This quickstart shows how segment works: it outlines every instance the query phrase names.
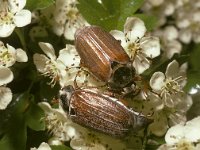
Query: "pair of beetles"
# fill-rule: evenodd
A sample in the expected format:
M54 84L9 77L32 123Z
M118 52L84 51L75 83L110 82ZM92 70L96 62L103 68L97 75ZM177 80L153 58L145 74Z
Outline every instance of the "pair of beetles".
M88 87L82 88L74 88L70 85L61 89L59 95L60 101L63 108L68 114L73 121L79 124L96 130L115 137L122 137L126 135L132 127L136 131L144 127L150 123L150 120L143 115L130 109L120 101L116 98L99 92ZM122 90L127 87L134 83L133 79L135 75L135 71L133 67L129 57L122 47L119 41L115 39L112 35L105 31L101 28L97 26L88 26L81 29L78 29L75 34L75 46L78 53L81 59L81 66L85 67L99 80L107 83L108 87L114 91Z

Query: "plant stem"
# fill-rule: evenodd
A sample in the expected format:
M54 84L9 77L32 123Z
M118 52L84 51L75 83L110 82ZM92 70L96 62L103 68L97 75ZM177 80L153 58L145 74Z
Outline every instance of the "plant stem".
M27 51L25 50L28 50L26 48L26 44L25 40L24 35L20 29L18 28L16 28L15 31L20 41L23 48L23 50Z

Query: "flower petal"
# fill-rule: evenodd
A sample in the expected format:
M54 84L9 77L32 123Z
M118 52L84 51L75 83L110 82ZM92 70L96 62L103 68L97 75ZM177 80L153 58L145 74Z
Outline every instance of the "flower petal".
M52 109L49 103L45 102L39 102L38 104L45 112L46 113L52 113Z
M7 45L8 52L10 56L10 60L8 62L7 60L6 67L9 67L13 65L16 61L16 49L8 44Z
M14 77L12 72L9 68L1 66L0 67L0 73L1 71L0 76L0 86L10 83L13 79Z
M160 97L154 93L150 92L148 94L148 99L150 99L150 102L151 104L154 108L154 110L158 111L163 109L164 105Z
M45 56L46 55L36 53L36 54L33 55L33 61L36 66L37 70L42 73L44 73L45 72L46 62L50 60Z
M185 129L183 125L179 124L177 125L176 125L170 128L167 132L165 136L165 139L166 143L172 145L179 142L180 139L184 138L184 131Z
M147 69L150 67L150 62L148 61L149 60L144 57L136 55L135 59L133 63L133 65L136 71L136 74L141 74Z
M155 72L152 76L150 80L150 85L152 89L159 92L164 85L165 75L161 72Z
M174 54L180 54L180 53L182 49L182 44L177 40L171 40L173 41L168 41L168 43L167 43L164 51L167 58L170 59L172 58Z
M177 28L171 25L170 25L166 27L165 28L163 34L164 37L162 38L169 40L169 41L174 40L178 38L178 32Z
M39 147L37 148L39 149L35 148L31 148L31 150L51 150L51 148L47 143L43 142L44 143L41 143Z
M65 49L63 49L59 51L59 55L57 60L59 60L63 62L66 66L70 68L71 67L78 67L80 62L80 57L79 57L77 52L74 46L74 45L67 44Z
M165 76L166 74L166 78L172 78L176 77L177 74L178 76L179 69L179 65L177 61L175 60L173 60L173 61L169 63L166 69Z
M149 130L154 134L157 136L163 136L166 132L168 128L168 124L166 116L161 112L158 112L156 113L154 118L155 118L153 123L149 125Z
M27 55L25 51L19 48L17 49L16 50L16 61L21 62L27 62L28 60L28 59Z
M26 0L8 0L9 4L9 8L12 13L14 13L18 12L24 8L26 3Z
M197 117L187 122L185 126L185 131L184 129L185 133L185 138L189 139L191 142L198 142L200 139L200 134L198 134L200 131L200 117Z
M28 10L21 10L19 13L18 11L14 17L14 23L15 23L17 27L22 27L27 25L31 23L31 12Z
M40 47L43 51L51 60L55 60L56 59L55 52L54 48L53 47L50 43L39 42L39 45Z
M152 0L148 2L155 7L160 5L165 1L163 0Z
M168 93L165 93L164 97L163 95L162 98L164 102L167 107L172 108L174 107L174 103L175 99L173 96Z
M0 37L7 37L11 35L15 28L15 25L13 24L4 24L0 25Z
M160 47L159 38L155 37L151 37L153 36L149 37L146 37L142 38L140 42L142 43L140 44L142 49L142 52L148 56L150 58L154 58L160 55Z
M12 99L12 93L10 89L11 88L3 87L4 86L0 87L0 110L6 109L6 108L11 101Z
M183 29L179 31L179 37L180 41L186 44L189 44L191 42L192 38L192 34L191 30L187 29Z
M117 30L113 30L109 32L111 33L110 34L117 40L121 41L121 45L124 49L127 45L126 40L125 41L125 36L123 32Z
M69 25L69 23L66 23L65 27L64 36L66 39L70 40L74 40L74 35L77 29L78 28L73 25Z
M60 24L56 22L54 22L52 26L53 30L53 31L56 35L61 36L64 32L64 25L62 24Z
M130 40L131 41L135 41L139 38L142 38L144 35L146 31L146 28L144 22L140 19L136 17L128 17L124 26L124 33L128 35L127 36Z

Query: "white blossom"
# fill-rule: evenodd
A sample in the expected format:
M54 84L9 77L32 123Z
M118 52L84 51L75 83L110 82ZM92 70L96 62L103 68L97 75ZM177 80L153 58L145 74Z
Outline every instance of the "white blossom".
M20 48L16 49L8 44L7 43L7 47L5 47L3 42L0 41L0 109L6 109L6 108L11 101L12 99L12 93L10 89L10 88L4 86L9 83L13 80L14 76L10 68L7 67L11 67L16 61L19 62L25 62L29 59L28 58L25 52L21 49Z
M80 135L81 134L77 132L75 128L75 126L72 121L68 118L67 114L60 108L61 109L57 109L51 108L51 107L48 103L44 102L40 103L39 102L39 106L44 110L46 115L45 116L46 127L47 129L53 136L54 137L60 141L68 141L73 138L78 138Z
M43 142L43 144L42 142L38 148L32 148L29 150L51 150L51 148L47 143Z
M174 26L173 25L169 25L164 28L159 28L154 31L153 32L152 34L159 37L161 41L161 48L163 51L164 52L163 55L165 58L170 59L172 58L174 54L180 54L180 53L182 49L182 45L178 38L179 38L179 33L178 29Z
M187 124L178 124L170 128L167 132L165 136L165 138L166 144L163 145L158 148L160 150L176 149L179 150L185 149L192 150L198 150L199 147L200 149L200 118L199 116L187 122L185 123Z
M59 51L59 55L58 58L56 58L55 51L52 45L49 43L40 42L39 45L43 51L47 56L47 58L45 55L36 53L36 54L33 55L34 64L36 65L38 71L43 75L49 77L51 80L50 84L51 84L54 86L57 81L59 81L62 85L62 81L67 74L66 70L66 67L70 67L76 65L73 63L77 62L75 63L79 62L75 59L75 62L74 59L75 55L65 55L65 53L69 53L73 46L69 45L66 45L66 48L63 49ZM68 65L64 63L68 62L70 66L65 66ZM64 57L65 56L67 57Z
M0 110L6 109L9 103L11 102L12 98L12 93L10 89L10 88L4 86L9 83L13 80L13 77L14 79L12 71L8 68L3 66L0 66Z
M12 93L10 89L10 88L4 86L0 86L0 110L6 109L6 108L11 101L12 99Z
M183 43L187 44L191 42L192 41L196 42L194 43L199 43L200 41L200 20L199 16L200 14L200 7L197 6L195 2L188 1L187 4L180 7L176 10L175 17L176 24L177 26L180 30L179 34L179 38Z
M53 26L53 30L56 34L60 36L61 36L63 33L65 38L70 40L74 40L74 34L78 28L88 25L88 24L84 18L81 15L78 10L76 6L77 2L77 0L56 0L56 6L54 13L54 17L55 21L52 26Z
M132 59L134 68L136 69L136 73L139 74L143 73L145 70L149 68L151 63L150 59L152 59L160 55L160 46L159 39L156 37L150 36L146 36L145 34L147 29L146 28L143 21L141 19L134 17L128 17L124 26L124 32L114 30L110 32L116 39L121 41L121 44L122 46L130 57Z
M24 51L20 48L18 48L16 49L8 44L7 43L7 47L3 45L5 44L4 43L0 41L0 66L10 67L11 66L17 61L18 62L27 62L28 60L28 58L25 51Z
M21 27L25 26L31 22L31 13L29 10L23 9L26 3L26 0L0 0L1 5L0 8L0 37L7 37L12 34L12 33L16 26L17 27Z
M180 68L178 62L175 60L168 64L165 74L161 72L155 72L152 76L150 80L150 85L154 92L155 92L160 95L160 96L162 99L164 104L169 107L173 107L180 101L181 101L184 96L183 87L185 85L186 81L186 70L183 68L186 66L182 65Z

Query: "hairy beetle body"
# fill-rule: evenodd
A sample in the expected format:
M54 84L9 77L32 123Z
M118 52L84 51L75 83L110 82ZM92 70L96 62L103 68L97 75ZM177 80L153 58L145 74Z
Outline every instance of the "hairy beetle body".
M99 131L116 137L121 137L126 135L130 128L132 128L132 127L136 130L142 127L147 124L148 120L148 119L141 115L128 108L122 103L117 99L104 94L99 94L98 92L91 89L79 89L71 91L72 87L73 86L67 86L62 89L60 93L61 104L63 105L64 110L68 111L68 113L71 119L75 122L79 124ZM68 109L69 107L69 110L65 110Z
M97 26L88 26L78 30L75 34L75 45L78 53L81 58L81 65L84 67L88 68L89 71L98 79L102 81L107 82L111 85L111 87L117 88L119 87L121 88L132 81L134 74L135 76L135 71L131 64L129 56L127 54L122 47L119 41L115 39L112 35L105 31L101 28ZM119 78L115 79L115 72L121 73L120 74Z

